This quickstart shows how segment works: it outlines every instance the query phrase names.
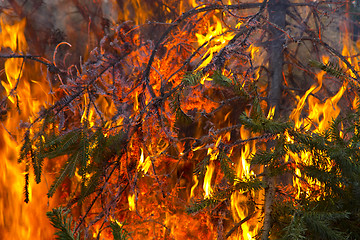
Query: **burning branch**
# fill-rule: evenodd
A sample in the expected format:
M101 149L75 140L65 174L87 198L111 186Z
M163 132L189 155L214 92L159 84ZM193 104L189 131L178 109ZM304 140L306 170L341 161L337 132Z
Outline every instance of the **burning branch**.
M155 238L194 239L230 238L245 239L293 238L295 231L299 238L342 239L349 231L347 226L351 224L354 240L360 235L358 217L359 154L359 127L358 88L349 92L348 81L357 86L358 70L356 54L341 53L326 38L326 28L319 10L332 10L332 4L279 2L265 0L260 3L226 4L209 2L198 6L196 3L145 1L143 7L158 6L166 17L182 11L176 19L155 19L149 16L161 16L157 13L136 17L136 23L125 21L110 28L96 23L95 19L104 19L106 6L97 1L94 8L72 1L81 16L89 22L89 32L94 32L99 43L89 54L85 63L79 62L67 68L46 60L9 44L2 47L10 48L14 54L2 55L5 70L1 80L6 93L1 106L7 108L4 123L4 142L14 147L12 151L25 170L25 200L32 204L32 183L39 183L46 178L52 181L51 187L45 188L49 197L56 201L56 206L67 206L76 222L74 231L69 230L72 224L60 207L48 213L50 220L66 237L104 238L131 237L135 239L151 235ZM141 10L138 2L113 1L113 5L136 10L129 13L120 13L116 22ZM7 139L7 131L16 139L23 139L21 151ZM52 75L59 74L59 81L53 81L54 76L42 76L40 64L46 66ZM10 1L16 13L24 11L15 1ZM343 106L342 95L353 102L351 106ZM320 55L329 53L333 59L320 61ZM309 59L318 59L313 69L308 67ZM10 118L22 123L20 128L10 123ZM334 68L330 63L337 60L341 68ZM38 95L45 96L42 103L37 103ZM184 11L184 5L192 6L191 10ZM301 13L300 8L308 8L308 13ZM0 40L5 43L5 34L0 34ZM15 158L8 153L6 159ZM304 96L297 96L301 89Z

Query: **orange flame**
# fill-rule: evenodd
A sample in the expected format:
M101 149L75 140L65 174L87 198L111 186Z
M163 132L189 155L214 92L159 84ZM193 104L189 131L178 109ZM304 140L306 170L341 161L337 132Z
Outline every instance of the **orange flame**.
M205 193L204 198L209 198L212 194L213 190L211 186L211 182L212 176L214 172L215 167L213 162L212 160L208 166L207 165L207 170L205 174L204 183L203 188Z
M37 186L32 176L29 177L29 203L25 205L23 192L24 184L24 164L20 165L17 162L19 154L19 144L20 140L23 135L23 129L19 129L18 124L22 121L34 120L34 116L38 113L43 105L42 102L46 101L50 103L51 99L48 95L49 89L37 81L31 80L31 75L24 76L23 71L26 66L22 59L8 59L5 64L6 81L0 82L5 89L8 99L8 111L6 115L6 120L2 122L0 129L0 156L2 160L0 163L0 171L2 175L0 182L1 189L0 194L2 197L0 201L0 239L52 239L53 231L45 214L49 209L49 202L45 197L48 187L45 180ZM13 24L4 24L5 20L1 18L0 48L9 48L15 53L25 53L28 47L24 35L25 19ZM35 74L41 75L37 65L32 69ZM49 178L43 174L42 178Z
M210 63L212 59L214 54L223 48L227 43L227 42L233 38L235 34L232 32L228 32L227 33L226 28L222 27L221 21L217 17L213 16L213 20L214 24L211 24L209 20L206 33L206 35L201 35L203 34L196 33L197 40L200 47L202 44L211 45L208 49L204 56L205 56L202 63L196 70L196 71L206 66Z
M145 174L147 173L149 168L150 168L151 164L150 156L147 156L145 160L144 159L143 149L141 148L140 147L141 153L141 154L139 162L137 169L139 171L145 172L143 173Z
M132 194L128 196L129 209L130 211L134 211L136 210L135 203L135 194Z

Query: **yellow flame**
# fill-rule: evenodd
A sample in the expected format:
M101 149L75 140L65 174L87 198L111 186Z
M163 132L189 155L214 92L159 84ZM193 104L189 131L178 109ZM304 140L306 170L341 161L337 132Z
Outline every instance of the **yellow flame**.
M227 42L233 38L235 34L232 32L226 32L227 28L223 27L222 28L221 20L214 16L213 17L212 21L213 19L214 24L211 24L209 20L206 33L206 35L204 35L197 33L196 34L197 39L199 46L206 44L206 46L210 44L210 46L204 56L205 56L202 63L196 70L197 71L208 65L211 61L213 57L214 53L215 53L222 49L227 43Z
M138 97L138 93L139 92L135 91L134 101L134 105L133 109L135 113L138 111L139 107Z
M250 170L250 165L247 160L249 158L251 151L251 146L249 142L247 142L243 147L241 150L241 155L240 160L237 165L237 175L239 178L243 178L244 177L249 176ZM244 140L250 138L250 132L247 130L246 130L244 126L241 126L240 131L240 138ZM254 148L253 151L255 150Z
M236 174L239 179L246 179L254 173L250 169L250 164L248 160L252 154L256 152L255 142L252 143L248 142L241 148L241 155L239 160L236 166ZM237 192L234 192L231 196L231 211L233 218L235 222L239 222L250 214L246 206L249 196L240 191ZM234 239L253 239L252 235L255 236L259 225L257 221L255 222L248 221L240 226L242 230L239 234L235 234ZM244 140L253 136L250 131L246 130L243 125L240 129L240 137ZM261 201L261 193L257 196L252 194L254 199ZM272 107L269 112L269 118L271 117L274 110Z
M220 143L221 139L221 135L216 141L214 149L210 148L208 148L208 153L207 153L210 157L209 161L211 162L208 164L204 179L203 188L203 189L205 193L204 198L208 198L212 195L213 191L211 184L212 177L215 169L215 166L214 161L216 160L219 153L218 149L217 148Z
M213 190L211 186L211 181L212 177L215 167L214 162L212 161L209 162L211 163L207 166L207 170L205 175L203 187L205 194L204 198L209 198L212 194Z
M352 107L354 110L358 108L360 99L358 95L355 95L354 99L352 103Z
M48 96L48 90L36 81L32 81L28 76L24 76L23 71L26 66L21 59L8 59L5 63L5 69L6 79L1 82L6 91L3 96L8 95L8 111L5 119L0 126L0 168L1 175L0 180L0 218L1 239L52 239L53 231L46 216L38 213L48 211L51 206L45 197L48 187L44 181L37 185L30 171L29 180L29 203L25 205L23 192L24 186L24 164L17 164L20 149L19 142L23 132L18 126L19 122L33 120L34 116L39 112L45 101L51 103ZM9 48L15 53L20 53L25 54L28 47L26 41L24 34L24 30L26 22L24 19L12 25L7 23L2 19L0 19L1 30L0 35L0 49L5 48ZM41 75L37 65L31 70L40 77ZM17 112L17 107L21 110Z
M1 47L9 47L12 51L17 52L22 52L26 51L28 47L24 33L26 22L25 17L24 19L13 25L5 24L1 18L0 20L1 30L0 35L0 39Z
M95 124L94 120L93 122L94 109L92 108L88 109L89 107L89 103L88 96L86 95L84 95L84 108L83 113L81 119L81 123L84 123L85 120L87 120L89 124L89 127L93 127Z
M275 106L271 107L268 113L267 119L272 120L274 116L275 112Z
M194 184L191 189L190 197L191 199L194 195L194 191L196 187L197 187L199 182L197 176L195 175L193 176Z
M300 115L304 106L305 106L305 102L310 93L317 87L314 85L308 90L307 90L303 97L300 99L297 105L297 106L292 112L290 116L290 120L291 118L295 123L295 127L299 129L302 124L304 122L300 120Z
M129 209L130 211L134 211L136 210L135 203L135 194L132 194L128 196Z
M143 173L145 174L147 173L149 168L150 168L151 164L150 156L147 156L145 160L144 159L143 149L141 148L140 147L141 153L138 166L137 169L139 171L145 172Z

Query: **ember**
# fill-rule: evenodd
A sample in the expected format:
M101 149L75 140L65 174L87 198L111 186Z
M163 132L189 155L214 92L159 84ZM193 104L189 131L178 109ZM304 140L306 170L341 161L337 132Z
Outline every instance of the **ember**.
M351 18L350 3L336 2L303 2L265 0L261 2L217 1L140 1L136 0L83 2L75 0L68 0L66 9L61 2L35 1L31 3L7 0L1 13L0 51L1 63L0 118L1 191L0 206L0 239L7 239L110 239L359 239L360 133L358 43L350 31ZM343 31L339 35L336 29L339 25ZM354 11L360 11L357 6L351 5ZM339 19L345 11L347 18Z

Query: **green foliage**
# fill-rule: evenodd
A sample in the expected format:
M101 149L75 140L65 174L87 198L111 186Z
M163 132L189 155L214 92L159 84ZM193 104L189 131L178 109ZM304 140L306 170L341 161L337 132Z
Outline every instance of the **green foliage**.
M331 62L326 63L326 64L313 60L311 60L310 63L311 66L318 68L337 78L347 78L347 74L346 74L344 69L341 67Z
M126 240L130 238L130 234L128 233L126 229L124 229L124 225L126 225L126 223L119 224L117 221L112 221L110 224L111 230L112 228L112 232L114 239L115 240Z
M232 181L236 181L234 185L229 185L228 187L224 188L216 187L215 191L214 192L210 197L203 199L199 199L195 201L192 202L186 209L187 213L196 213L206 208L212 207L219 203L220 202L229 199L234 192L239 191L243 194L245 194L248 192L253 191L257 191L263 188L263 186L262 182L258 179L254 178L249 178L251 179L246 179L240 180L236 179L232 179Z
M324 211L319 207L322 203L317 203L317 208L311 207L314 203L312 200L308 199L304 201L308 204L297 205L297 206L290 202L280 202L274 207L273 218L276 219L275 225L279 226L279 232L274 235L279 236L281 240L290 239L329 239L348 239L347 234L336 227L336 223L339 222L344 221L349 218L349 212L338 212Z
M225 76L219 71L215 71L211 76L215 85L221 86L231 90L237 95L242 97L247 100L251 98L251 97L248 92L246 92L244 88L240 83Z
M314 209L313 211L305 212L303 218L305 224L311 233L313 239L323 239L336 240L347 239L346 234L337 230L331 223L342 220L348 218L348 212L318 212Z
M206 156L203 160L198 163L194 171L195 174L204 176L206 171L206 169L208 165L210 160L210 156L208 155L206 155Z
M199 84L201 80L204 76L201 70L197 72L190 72L184 75L182 79L182 83L186 86L194 86Z
M282 240L300 240L307 239L306 236L306 228L303 217L298 215L299 214L294 214L291 219L290 223L283 229L284 233L281 239Z
M259 109L258 112L253 115L249 117L245 113L241 115L239 119L242 124L244 125L253 132L255 133L259 133L263 134L265 133L276 134L280 134L285 132L285 130L292 129L293 124L290 122L273 120L265 118L259 111L262 112Z
M223 75L221 72L217 71L216 70L212 76L211 74L211 78L212 78L214 83L228 88L235 87L235 85L232 80Z
M173 113L175 113L176 120L175 121L177 126L188 126L193 122L190 116L187 115L181 108L181 103L180 98L183 91L181 91L177 93L172 97L171 106Z
M46 214L50 221L53 227L54 225L54 227L59 230L54 234L58 236L57 237L56 239L61 240L76 240L80 239L79 235L75 235L74 230L71 230L72 220L71 216L68 219L67 215L69 214L70 210L67 209L62 207L57 207L59 208L55 208L48 212ZM75 225L74 228L75 230Z
M222 151L220 151L218 155L217 160L220 161L220 167L229 183L232 184L237 180L236 173L233 167L232 166L233 163L231 159Z
M193 202L187 207L186 212L189 214L196 213L208 207L211 207L218 203L218 202L222 200L223 199L218 199L214 197L209 197L211 198L206 198L202 200L198 200Z

